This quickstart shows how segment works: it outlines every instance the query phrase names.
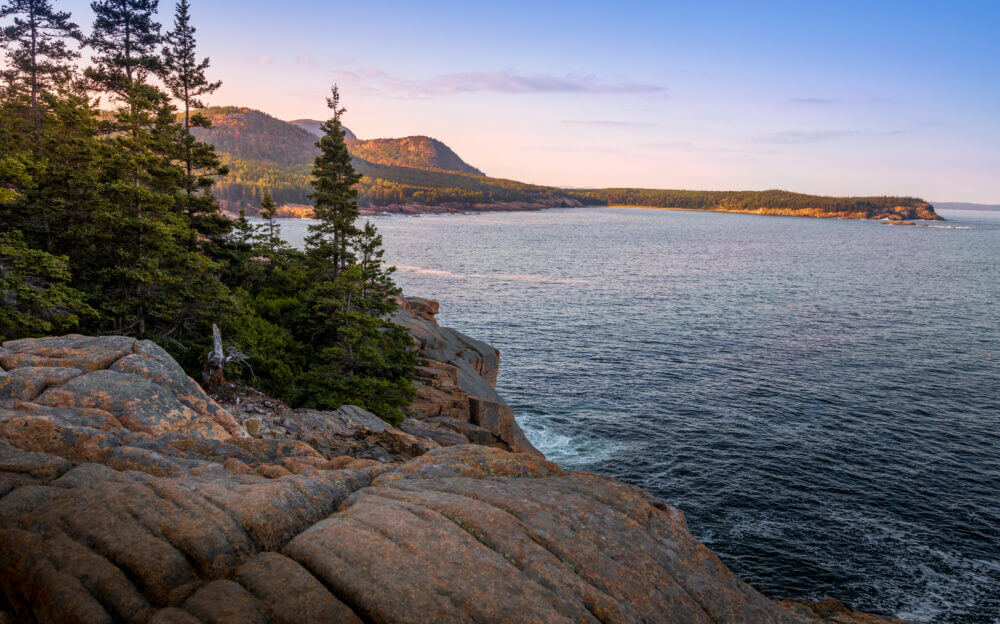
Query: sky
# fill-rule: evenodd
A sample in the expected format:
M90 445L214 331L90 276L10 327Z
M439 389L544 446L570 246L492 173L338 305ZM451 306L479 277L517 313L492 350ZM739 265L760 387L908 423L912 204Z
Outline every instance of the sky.
M492 176L558 186L760 190L775 188L829 195L914 195L933 201L1000 202L1000 0L783 2L771 1L518 1L491 2L337 1L190 0L201 52L212 59L211 76L225 84L208 102L257 108L282 119L326 117L325 96L336 81L348 110L344 123L361 138L429 135L444 141L469 163ZM86 28L92 20L88 1L56 0ZM160 4L162 22L172 20L173 1Z

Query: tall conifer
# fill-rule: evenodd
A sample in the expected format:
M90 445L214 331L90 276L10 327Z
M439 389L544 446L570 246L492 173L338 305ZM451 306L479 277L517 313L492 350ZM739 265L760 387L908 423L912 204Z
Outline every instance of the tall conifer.
M316 144L321 151L315 160L312 183L314 191L310 196L314 205L314 218L318 221L308 226L309 234L306 239L307 252L326 266L335 278L344 270L352 259L349 248L350 239L359 232L354 224L359 214L355 185L362 178L354 169L345 141L345 132L340 119L347 110L340 105L339 88L334 84L326 103L333 115L319 127L324 134Z
M265 244L269 253L273 256L276 250L284 245L280 235L280 226L275 221L277 210L277 204L273 199L270 192L265 192L261 202L260 216L266 221L267 234Z
M155 20L158 0L96 0L90 5L95 14L92 36L87 41L96 53L93 58L95 65L87 70L87 74L101 90L114 94L131 106L137 106L143 103L143 95L149 100L155 100L153 91L159 91L147 83L149 76L163 70L157 46L161 43L160 26ZM149 85L146 93L137 93L136 88Z
M5 47L8 67L0 73L9 88L8 97L22 90L27 98L36 146L42 123L42 96L68 81L72 73L72 64L80 55L74 43L82 41L82 34L67 12L56 11L53 7L51 0L11 0L0 7L0 19L12 18L12 24L0 29L0 46Z
M203 217L216 214L219 207L209 191L218 176L227 173L212 146L196 140L191 131L192 127L207 128L212 124L208 118L195 112L205 106L200 98L217 90L221 85L221 81L209 82L205 74L210 64L209 58L199 60L196 53L195 28L190 21L190 6L188 0L180 0L176 6L174 26L166 36L162 57L163 80L172 96L180 102L183 112L183 132L180 158L183 162L186 174L183 184L185 209L190 218L196 219L195 226L202 232L212 234L220 233L207 225L214 224L216 230L227 224Z
M86 71L94 86L120 104L108 126L102 164L102 205L94 216L94 238L111 261L94 274L106 298L101 302L107 323L106 332L177 337L188 328L201 323L222 294L214 272L214 262L197 250L197 235L190 217L181 210L185 171L179 164L181 131L168 97L151 79L162 73L160 25L155 21L156 0L96 0L92 5L96 18L89 43L95 50L95 65Z

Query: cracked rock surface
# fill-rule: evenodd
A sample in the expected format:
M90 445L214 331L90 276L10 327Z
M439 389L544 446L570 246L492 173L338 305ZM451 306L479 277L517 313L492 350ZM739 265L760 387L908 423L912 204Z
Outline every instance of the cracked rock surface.
M448 417L489 432L480 445L463 443L471 438L418 412L409 429L393 427L350 405L332 412L287 409L261 396L233 413L204 393L160 347L148 342L118 337L91 338L73 335L3 343L0 359L0 622L183 624L197 623L582 622L883 622L830 606L772 602L741 581L687 531L682 514L638 489L609 478L559 469L530 448L519 449L511 431ZM487 388L491 365L475 348L434 359L464 360ZM484 387L465 395L497 403Z

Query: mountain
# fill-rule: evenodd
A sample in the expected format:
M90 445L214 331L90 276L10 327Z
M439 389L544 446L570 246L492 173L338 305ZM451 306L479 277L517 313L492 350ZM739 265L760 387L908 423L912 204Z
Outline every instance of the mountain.
M319 137L323 134L319 127L325 122L319 120L307 119L299 119L288 122L304 130L317 137ZM357 139L356 135L346 127L344 127L345 135L347 139Z
M194 128L194 134L198 139L213 144L218 152L246 161L265 161L287 166L311 162L319 152L315 146L316 138L309 132L293 124L279 120L261 111L243 107L211 107L200 112L211 120L211 127L207 129Z
M929 203L911 197L824 197L780 191L691 191L624 188L616 189L567 189L527 184L512 180L487 177L462 159L444 143L424 135L397 139L346 140L356 169L363 176L358 186L360 207L370 212L450 212L476 210L511 210L583 205L630 206L809 217L897 220L940 219ZM262 195L268 191L279 205L298 205L293 214L308 214L311 168L318 150L315 146L321 121L303 119L287 122L246 107L213 107L202 112L212 121L212 128L195 130L198 138L214 145L231 172L213 187L223 209L233 213L242 209L256 215Z
M413 167L424 169L438 170L484 176L482 172L463 161L455 152L442 142L426 136L412 136L396 139L348 140L348 147L353 155L375 164Z
M345 127L348 148L354 156L375 164L402 166L480 175L485 175L479 170L466 163L450 148L439 140L425 136L412 136L400 138L388 138L365 140L360 140L355 134ZM322 136L321 125L323 121L308 119L299 119L288 122L317 137Z
M346 140L356 168L363 176L358 186L360 205L364 208L408 212L425 211L429 205L441 211L499 208L536 208L560 205L580 205L559 189L488 177L466 163L444 143L429 137L409 137L401 139ZM223 161L230 169L230 174L218 182L213 190L224 209L233 212L243 209L256 215L262 195L268 191L279 204L308 204L310 170L318 151L315 145L320 122L307 119L285 122L259 111L243 107L212 107L201 112L213 122L210 128L196 130L197 137L215 146Z

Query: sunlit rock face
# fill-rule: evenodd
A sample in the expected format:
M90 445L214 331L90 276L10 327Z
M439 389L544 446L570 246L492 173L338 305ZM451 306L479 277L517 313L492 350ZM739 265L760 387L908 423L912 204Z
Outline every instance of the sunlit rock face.
M410 301L405 310L426 360L425 385L453 398L425 404L398 430L359 408L346 406L335 411L291 410L270 398L248 394L221 405L206 394L166 353L151 343L124 338L62 337L5 342L0 353L0 622L275 623L345 622L869 622L829 604L779 606L743 583L688 533L681 513L638 489L606 477L562 470L523 442L510 411L492 389L498 360L493 348L435 325L436 303ZM480 436L484 445L465 443Z

